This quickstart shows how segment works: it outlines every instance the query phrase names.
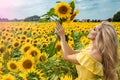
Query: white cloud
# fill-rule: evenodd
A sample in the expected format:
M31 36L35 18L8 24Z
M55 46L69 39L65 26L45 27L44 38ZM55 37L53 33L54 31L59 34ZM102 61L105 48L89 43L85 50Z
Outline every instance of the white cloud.
M3 17L7 17L12 19L13 18L24 18L28 16L37 15L41 15L47 12L51 8L55 6L56 2L57 1L61 1L59 0L0 0L0 17L3 16ZM75 0L76 4L76 9L79 9L80 10L80 14L76 17L79 17L77 18L82 17L80 18L85 17L91 18L94 17L99 17L97 16L103 17L101 16L102 14L104 18L105 17L112 16L110 15L116 12L114 11L120 10L119 8L120 6L120 0L113 0L115 1L111 0ZM63 1L68 2L72 0L60 0ZM96 12L100 13L102 13L98 15ZM107 13L108 12L110 13Z
M17 7L21 6L24 2L21 0L0 0L0 8L10 8Z

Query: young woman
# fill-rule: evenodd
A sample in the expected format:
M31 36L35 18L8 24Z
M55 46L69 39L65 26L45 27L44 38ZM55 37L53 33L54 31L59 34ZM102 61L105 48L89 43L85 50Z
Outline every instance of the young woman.
M93 29L90 32L87 37L92 41L92 44L88 47L80 51L75 51L70 48L67 43L65 37L65 33L63 28L58 22L57 24L55 33L60 37L60 38L62 49L64 59L73 63L76 64L76 67L78 75L78 80L100 80L98 79L107 80L118 80L117 71L116 66L117 68L118 58L117 53L118 47L118 43L117 34L113 26L107 22L104 21L98 25Z

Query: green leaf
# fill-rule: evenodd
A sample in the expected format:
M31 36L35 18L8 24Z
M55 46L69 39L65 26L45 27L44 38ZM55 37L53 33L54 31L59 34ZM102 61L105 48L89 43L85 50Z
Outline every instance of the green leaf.
M57 51L57 48L56 50L55 45L58 39L56 39L55 42L51 42L48 46L48 50L47 53L49 54L48 58L53 56Z
M75 7L75 1L73 0L69 3L72 9L72 14L73 14Z
M47 15L50 16L55 16L56 14L54 12L54 8L52 8L48 11L50 12L47 12Z
M79 33L81 32L75 32L72 34L73 40L74 38L75 45L74 49L82 49L83 47L83 46L80 42L80 40L79 40L82 35L82 34Z

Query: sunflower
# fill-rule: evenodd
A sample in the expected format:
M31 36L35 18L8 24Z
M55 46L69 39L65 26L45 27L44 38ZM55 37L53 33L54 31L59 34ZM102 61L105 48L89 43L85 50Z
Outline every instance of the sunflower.
M39 42L38 43L39 39L37 38L32 40L32 44L38 44Z
M69 39L68 44L70 47L70 48L74 49L74 41L70 41Z
M38 62L41 64L42 63L44 63L48 61L48 54L47 56L46 52L44 52L40 54L37 58L38 58Z
M2 63L0 63L0 72L2 69Z
M14 34L12 33L8 34L8 37L12 38L10 39L14 38Z
M2 63L0 63L0 80L2 76L3 71L2 73Z
M25 43L31 43L32 42L32 38L26 38Z
M34 58L31 56L26 55L28 56L23 56L22 59L21 58L19 65L20 63L20 70L23 71L28 71L34 69Z
M68 44L73 50L74 48L74 39L70 36L68 36Z
M46 38L42 37L41 38L40 42L41 41L40 43L47 43Z
M43 77L43 73L41 71L35 70L31 70L33 71L28 71L26 74L26 79L29 80L47 80Z
M77 10L72 14L71 15L68 19L68 22L73 21L73 20L75 17L79 12L79 10Z
M8 41L7 40L8 37L4 35L5 36L1 36L1 37L4 41Z
M0 45L0 53L4 53L6 50L6 49L5 45Z
M20 73L18 74L22 79L23 80L27 80L25 72Z
M20 51L23 53L27 53L27 51L28 51L33 47L30 43L26 43L21 47Z
M7 52L8 50L9 54L12 50L12 46L13 45L9 44L6 49Z
M82 36L80 39L81 44L85 47L89 45L90 44L90 40L85 36Z
M42 43L41 46L43 50L45 48L49 45L46 43Z
M15 61L10 60L9 62L8 60L7 67L10 71L17 72L18 70L18 63Z
M55 14L60 18L65 18L70 17L70 14L72 9L69 4L68 4L64 2L61 2L57 4L55 8Z
M16 80L14 76L9 73L5 75L2 77L2 80Z
M40 54L41 54L40 50L38 48L34 47L32 47L29 51L28 50L26 54L30 55L34 57L39 55Z
M49 39L50 42L54 42L55 40L55 36L50 36Z
M0 44L3 44L4 42L4 40L2 38L0 41Z
M27 30L23 30L22 33L23 35L27 35L28 31Z
M52 58L57 59L62 57L62 52L60 51L61 52L58 51L57 53L52 56L54 57Z
M61 51L61 45L60 41L57 41L56 45L55 43L55 48L59 51Z
M72 76L66 75L64 77L60 77L60 80L72 80Z
M36 36L38 33L38 31L37 33L35 29L33 32L32 30L32 34L31 32L32 36Z
M20 45L21 44L19 40L14 40L12 43L13 48L18 48Z
M27 37L26 36L26 35L22 35L21 34L20 39L24 41L24 39L25 41Z

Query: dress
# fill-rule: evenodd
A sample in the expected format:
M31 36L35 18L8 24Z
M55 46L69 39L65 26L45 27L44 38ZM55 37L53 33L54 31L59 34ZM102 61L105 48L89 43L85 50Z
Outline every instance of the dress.
M76 58L78 61L80 65L76 65L76 69L78 74L78 78L75 80L101 80L101 78L103 75L103 68L102 64L95 59L89 54L88 55L88 51L85 49L80 52L81 53L76 54Z

